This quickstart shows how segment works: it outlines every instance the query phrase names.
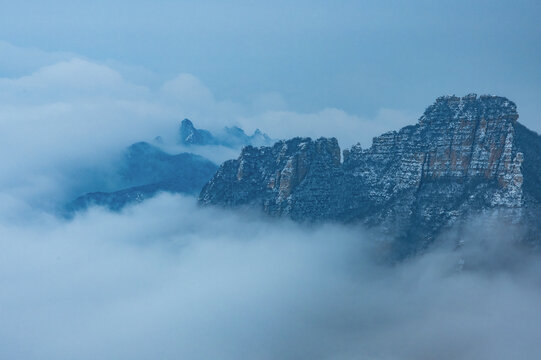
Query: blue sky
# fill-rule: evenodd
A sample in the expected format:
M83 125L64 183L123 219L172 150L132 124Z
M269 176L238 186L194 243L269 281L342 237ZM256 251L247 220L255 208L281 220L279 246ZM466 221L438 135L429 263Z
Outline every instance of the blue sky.
M354 115L374 117L381 108L399 109L417 116L439 95L453 93L461 95L471 92L504 95L517 102L522 122L540 132L539 120L541 87L541 24L541 3L534 1L282 1L265 2L245 1L91 1L60 1L5 2L0 13L0 39L18 47L35 48L48 53L67 52L108 64L118 69L131 80L150 86L156 85L181 73L192 73L209 88L217 99L245 103L251 102L261 94L279 94L291 111L312 112L327 108L337 108ZM4 58L0 63L0 77L16 77L35 70L30 60Z

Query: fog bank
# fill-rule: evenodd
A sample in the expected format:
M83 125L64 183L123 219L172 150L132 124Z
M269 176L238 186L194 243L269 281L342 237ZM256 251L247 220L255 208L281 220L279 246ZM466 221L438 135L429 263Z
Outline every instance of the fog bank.
M541 330L539 260L513 249L499 229L467 232L461 251L442 243L423 256L392 266L377 261L379 239L361 229L327 225L312 228L240 212L232 213L210 208L198 208L194 199L166 194L116 214L95 207L69 222L23 208L14 213L4 208L0 213L0 319L0 357L8 359L213 359L507 359L511 358L534 359L539 354L537 333ZM493 265L499 263L502 254L517 266L469 266L487 254ZM476 241L475 235L481 232L485 241Z

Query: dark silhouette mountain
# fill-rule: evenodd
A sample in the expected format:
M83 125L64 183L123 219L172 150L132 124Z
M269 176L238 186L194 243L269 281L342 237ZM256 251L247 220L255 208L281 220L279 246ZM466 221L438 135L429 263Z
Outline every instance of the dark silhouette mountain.
M196 129L192 122L185 118L181 123L179 130L179 144L188 146L193 145L205 146L206 145L219 145L234 148L240 148L249 145L258 146L269 145L273 142L269 137L258 129L250 136L245 133L244 130L238 127L226 127L219 133L215 135L206 130L200 129Z
M287 216L298 221L356 223L380 227L394 239L398 256L405 256L422 250L447 228L476 214L498 214L504 221L528 225L529 233L525 238L532 242L539 232L538 218L541 201L541 137L517 122L518 116L515 104L504 97L469 95L462 98L451 96L439 97L434 104L428 107L418 123L374 138L372 146L363 150L359 144L343 152L343 159L336 139L321 138L315 141L309 138L297 138L278 142L271 147L245 147L238 159L226 161L202 191L199 198L201 204L230 207L253 206L272 216Z
M171 155L152 145L145 142L139 142L130 146L126 151L118 171L122 186L120 190L112 192L94 192L83 195L67 205L66 209L69 214L92 205L105 206L113 210L119 210L127 204L142 201L164 191L176 193L197 194L205 183L210 179L217 169L215 164L203 157L189 153L183 153L175 155Z

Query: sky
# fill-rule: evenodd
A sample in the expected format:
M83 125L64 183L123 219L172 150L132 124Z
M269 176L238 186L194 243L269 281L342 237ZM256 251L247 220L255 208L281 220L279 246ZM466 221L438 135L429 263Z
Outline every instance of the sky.
M366 1L279 1L267 2L245 1L66 1L45 1L5 2L0 13L0 39L18 47L38 49L47 53L64 52L76 54L113 67L134 82L149 86L157 86L181 73L193 74L208 87L219 101L250 104L263 96L277 107L303 113L313 113L328 108L336 108L354 116L374 118L381 109L397 109L418 118L437 96L448 94L486 93L506 96L517 103L522 122L540 132L539 120L541 87L541 50L539 46L541 6L538 1ZM39 64L1 56L0 77L15 77L34 71Z

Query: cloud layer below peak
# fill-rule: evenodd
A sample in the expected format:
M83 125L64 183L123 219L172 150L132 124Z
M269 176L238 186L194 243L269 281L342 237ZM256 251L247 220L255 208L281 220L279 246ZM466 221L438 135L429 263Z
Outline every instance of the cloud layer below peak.
M45 358L64 359L145 359L157 357L164 359L296 359L300 358L321 359L484 359L535 358L540 320L539 261L510 248L503 231L481 231L475 226L463 236L467 245L461 253L439 247L420 258L392 267L375 262L378 240L376 236L359 228L336 226L305 227L285 221L260 219L254 214L225 212L196 206L194 199L168 195L163 195L117 214L94 208L69 222L54 219L42 214L21 226L0 216L0 284L3 290L0 295L0 354L6 358L29 359ZM473 264L486 249L479 233L489 236L490 246L518 265L510 268L484 265L477 270L459 271L462 257ZM491 258L495 265L500 261L496 256Z

